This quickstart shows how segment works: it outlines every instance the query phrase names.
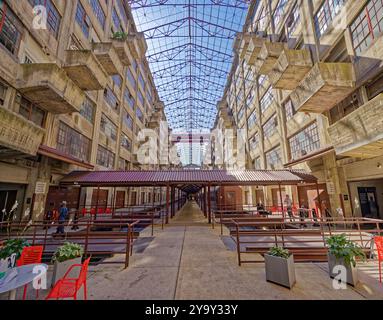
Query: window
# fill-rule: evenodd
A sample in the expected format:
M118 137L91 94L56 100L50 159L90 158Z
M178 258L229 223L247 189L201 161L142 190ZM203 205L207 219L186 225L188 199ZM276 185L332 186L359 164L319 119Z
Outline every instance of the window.
M0 105L4 105L7 89L7 86L0 82Z
M264 136L265 138L269 138L275 134L277 130L278 124L278 120L276 115L274 115L264 124L262 128L263 128Z
M259 21L258 26L258 30L261 31L266 31L267 22L268 16L267 10L264 9L264 7L262 7L260 15L258 19Z
M138 78L139 83L141 84L142 88L145 88L145 82L143 77L141 73L139 73Z
M339 14L344 4L347 0L326 0L320 8L315 16L315 26L317 35L320 36L324 34L330 26L331 23L335 16Z
M143 118L143 114L140 108L138 106L136 109L136 115L139 120L143 123L144 119Z
M113 75L112 78L114 84L121 89L122 87L122 77L120 75L116 74L117 75Z
M132 70L131 72L130 68L127 68L127 78L132 86L134 88L132 89L137 89L137 86L135 78L133 75Z
M289 139L290 148L292 160L298 159L320 148L320 143L318 130L316 122L300 132Z
M46 112L33 103L24 98L21 98L21 101L19 111L20 115L36 124L37 125L41 127L43 127Z
M113 24L115 28L114 32L122 31L122 32L124 31L122 27L121 22L116 10L115 9L114 7L112 13L112 18Z
M96 163L101 166L105 167L106 168L113 169L114 167L115 154L114 153L99 145L98 147Z
M121 139L121 147L122 147L127 150L130 151L131 151L132 146L132 142L131 141L126 135L122 134Z
M278 146L265 154L266 156L267 169L271 170L275 170L276 169L282 165L281 148Z
M261 163L261 159L262 158L258 157L254 160L254 169L259 170L263 169L262 168Z
M104 12L100 4L99 0L89 0L89 2L92 8L93 12L97 18L103 29L104 30L106 17Z
M103 114L102 113L100 128L103 133L108 137L114 141L118 140L117 139L117 126L108 118Z
M119 112L119 104L118 100L116 96L113 92L109 87L108 87L104 89L104 99L107 103L114 111Z
M124 94L124 99L125 101L132 110L134 109L135 104L135 100L129 89L126 86Z
M286 116L286 120L289 120L293 118L296 112L293 104L291 100L292 99L288 99L288 101L284 103L285 110Z
M80 114L87 120L91 123L95 122L94 121L95 111L95 104L88 98L86 98L80 109Z
M246 98L246 103L247 107L251 107L252 104L254 100L254 96L255 97L253 89L251 88L249 93L248 94Z
M286 5L288 1L286 0L280 0L274 12L274 24L276 29L277 29L285 13L285 11Z
M244 115L244 107L243 107L239 110L238 115L238 121L241 121Z
M260 101L261 112L263 113L271 106L274 101L274 97L272 89L271 85L264 95Z
M124 112L123 121L126 127L127 127L131 130L133 130L133 120L131 116L124 110Z
M351 25L351 31L353 43L354 48L356 53L359 54L369 47L375 39L379 37L383 32L383 0L370 0L359 16L357 17Z
M119 170L123 170L128 171L129 169L129 162L126 160L122 158L120 158L119 161Z
M260 75L258 79L258 87L260 88L267 89L266 82L267 77L264 75Z
M300 8L297 3L295 5L291 13L289 18L286 23L286 24L288 28L288 36L291 37L293 36L295 31L296 31L298 26L300 22Z
M258 148L259 144L259 134L257 133L256 132L250 140L250 150L254 150L254 149Z
M80 2L80 0L77 5L76 16L75 18L77 22L81 28L86 38L89 38L90 27L91 25L90 19L88 15L86 13L84 8Z
M330 123L333 124L352 112L358 108L363 104L363 100L360 91L356 91L347 97L334 107L330 110Z
M56 39L57 39L61 21L61 17L58 11L53 4L51 0L29 0L29 2L32 6L33 7L39 5L41 5L45 7L47 12L47 29L53 34Z
M18 47L21 35L21 25L14 14L8 6L4 0L0 0L0 42L7 50L13 54L15 54Z
M248 127L250 131L256 124L257 119L256 110L254 110L251 114L248 119Z
M137 98L139 102L140 100L141 105L144 106L144 98L140 90L137 92Z
M74 157L83 161L90 162L91 140L87 138L64 123L60 121L57 140L57 150L58 150L66 154Z
M373 79L372 82L367 85L366 88L367 93L368 97L369 100L373 99L373 98L382 93L383 93L383 74L380 74L377 78Z
M128 24L128 19L125 8L123 2L123 0L117 0L117 4L122 17L124 21L125 26L129 25Z

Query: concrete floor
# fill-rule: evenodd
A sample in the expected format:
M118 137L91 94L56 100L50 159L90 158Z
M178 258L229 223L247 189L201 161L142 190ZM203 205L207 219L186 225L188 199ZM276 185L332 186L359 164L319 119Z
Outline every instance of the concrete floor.
M356 288L349 287L345 290L333 290L332 281L328 276L326 264L316 264L312 263L296 264L296 271L297 283L292 290L287 289L265 281L265 272L263 263L238 266L236 252L228 249L220 238L220 228L211 229L196 203L192 202L185 205L182 209L164 230L156 229L154 238L141 253L134 253L129 268L124 270L121 265L100 265L91 267L88 276L88 285L89 299L194 299L198 300L227 299L368 299L383 299L383 287L377 280L377 263L367 263L360 265L359 277L361 281ZM142 236L150 236L149 230L143 232ZM119 256L112 258L121 260Z

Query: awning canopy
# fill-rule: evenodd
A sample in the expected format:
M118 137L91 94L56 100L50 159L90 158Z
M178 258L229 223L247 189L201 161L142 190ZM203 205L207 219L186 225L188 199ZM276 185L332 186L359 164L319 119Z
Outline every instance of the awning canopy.
M167 185L185 188L186 185L193 186L221 186L234 185L238 186L265 185L295 185L303 183L316 183L318 178L301 170L236 170L232 171L220 170L170 170L168 171L74 171L61 180L61 185L77 185L87 187L99 187L106 186L110 187L157 186L167 186Z

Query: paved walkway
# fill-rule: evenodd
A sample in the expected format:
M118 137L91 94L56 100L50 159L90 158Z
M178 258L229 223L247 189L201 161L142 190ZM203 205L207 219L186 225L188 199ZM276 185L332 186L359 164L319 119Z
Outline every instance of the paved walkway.
M221 240L219 228L211 229L202 213L195 202L188 202L164 230L156 229L154 237L143 251L134 253L129 269L123 269L121 265L100 265L90 268L88 280L89 299L192 299L201 300L226 299L383 299L382 285L363 272L360 283L356 289L349 287L345 290L333 290L332 285L332 280L328 277L326 264L296 264L297 285L291 290L287 289L265 281L264 263L238 266L236 252L228 249ZM375 272L373 276L377 277L377 265L364 265L363 269ZM146 239L151 239L149 231ZM122 257L114 257L120 261Z

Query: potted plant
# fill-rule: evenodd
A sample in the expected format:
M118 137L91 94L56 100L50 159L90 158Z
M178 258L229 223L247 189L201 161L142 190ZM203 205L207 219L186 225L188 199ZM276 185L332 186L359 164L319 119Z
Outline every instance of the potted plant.
M29 246L28 242L24 239L18 238L14 239L11 239L4 241L2 248L0 250L0 279L4 276L8 269L16 267L15 266L16 261L20 258L23 248Z
M52 261L54 265L52 280L52 287L60 279L64 276L68 269L74 264L81 264L84 251L82 246L75 243L65 242L62 246L58 247L53 256ZM76 270L77 272L80 270Z
M350 240L349 241L344 233L340 235L334 235L328 238L326 242L328 246L328 258L329 274L332 279L340 273L333 269L337 266L341 266L345 267L346 271L347 279L347 283L353 286L357 284L358 280L356 266L356 258L358 257L365 261L365 254L361 248L356 244Z
M120 31L116 32L115 31L112 35L112 39L114 40L118 40L123 41L127 39L128 35L127 33Z
M294 261L293 255L288 250L281 247L275 246L270 249L264 256L265 262L266 276L266 280L283 286L291 289L296 282L295 270Z

